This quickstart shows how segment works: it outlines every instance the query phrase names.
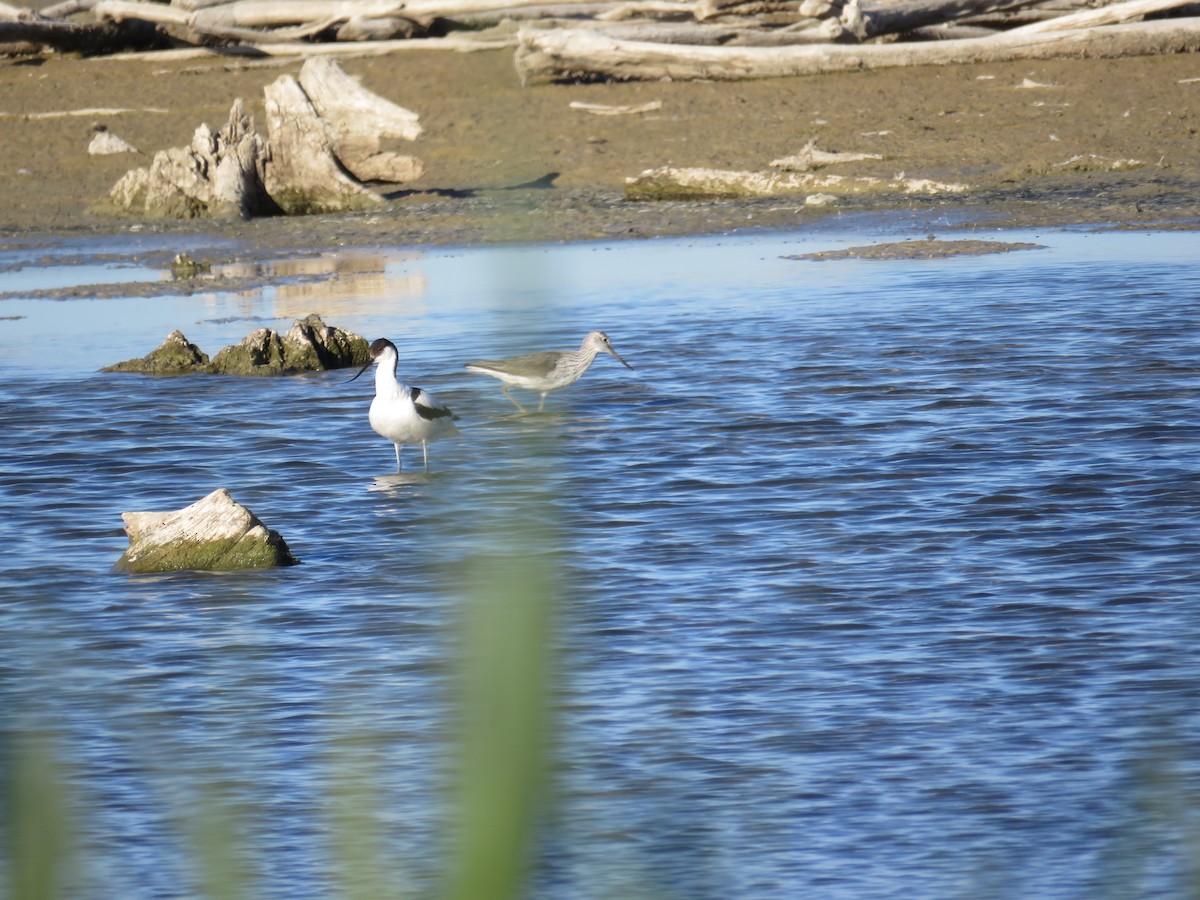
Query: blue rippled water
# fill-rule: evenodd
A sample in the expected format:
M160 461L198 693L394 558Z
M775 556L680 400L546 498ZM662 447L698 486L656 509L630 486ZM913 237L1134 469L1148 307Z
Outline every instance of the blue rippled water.
M562 569L558 794L531 893L552 898L1193 897L1200 882L1200 590L1200 264L1194 234L1050 233L988 236L1040 242L1046 249L937 261L801 261L787 255L869 242L872 234L804 234L602 245L323 254L325 281L285 278L263 291L153 299L20 299L19 291L64 283L49 246L39 267L9 270L0 302L0 503L0 696L6 709L54 726L83 807L78 897L195 897L184 815L194 786L222 782L243 808L244 850L257 897L329 896L329 764L347 727L378 735L378 787L388 857L420 893L436 882L448 713L448 645L469 559L534 503L542 503ZM436 393L460 415L461 436L430 446L434 477L392 478L393 452L366 424L371 383L338 373L283 379L98 375L99 366L148 352L176 327L211 353L264 323L282 328L309 311L368 337L389 336L401 347L400 374ZM282 533L302 565L261 574L127 577L111 570L124 545L122 511L181 508L220 486ZM549 397L546 414L518 418L493 381L461 370L468 358L574 346L591 328L605 329L634 372L603 356L577 385Z

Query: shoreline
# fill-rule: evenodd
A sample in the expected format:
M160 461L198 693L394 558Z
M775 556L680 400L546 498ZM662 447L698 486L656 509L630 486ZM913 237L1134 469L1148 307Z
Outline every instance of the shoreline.
M411 185L375 187L389 201L378 213L225 221L136 219L97 212L108 190L129 169L146 165L157 150L187 145L198 124L220 127L237 97L261 124L263 87L284 73L297 72L303 59L246 62L52 58L0 65L0 196L0 237L119 235L132 231L225 238L276 247L360 245L460 245L608 240L818 227L849 218L910 218L914 231L1082 226L1200 229L1200 92L1195 55L1104 60L1061 60L897 69L739 82L646 82L519 85L509 51L444 52L416 50L391 56L345 59L341 65L369 89L420 114L425 134L394 149L420 157L426 172ZM810 207L801 193L733 200L627 200L625 181L659 165L766 172L770 161L796 152L814 138L822 150L877 153L880 159L831 168L839 174L892 178L898 175L967 184L965 193L925 198L888 194L844 196L831 207ZM141 150L138 154L87 155L92 124L103 125ZM619 106L661 101L659 112L602 118L569 108L572 101Z

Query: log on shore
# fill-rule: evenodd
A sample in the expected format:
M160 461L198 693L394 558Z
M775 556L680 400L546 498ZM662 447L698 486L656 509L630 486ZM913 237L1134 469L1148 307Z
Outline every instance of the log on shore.
M245 218L282 213L293 215L375 210L386 202L363 185L363 180L403 183L421 176L421 160L381 148L382 139L414 139L422 132L418 115L366 90L329 59L309 59L301 70L300 80L286 74L264 88L268 138L257 135L240 99L234 102L228 124L214 135L206 125L199 126L189 147L159 151L149 167L130 171L110 190L109 199L118 210L148 216L175 218Z
M333 61L326 58L313 58L306 61L299 75L299 82L325 128L325 133L338 160L359 180L402 183L420 178L424 167L419 159L383 149L383 141L388 139L415 140L422 132L418 114L367 90Z
M841 196L869 193L883 193L913 195L939 195L960 193L968 189L968 185L937 182L927 179L897 177L889 179L870 176L849 176L803 172L766 172L666 166L644 171L640 175L626 179L625 196L631 200L737 199L817 192Z
M109 193L109 199L118 210L152 217L175 218L247 218L279 211L265 191L261 164L264 152L261 139L254 129L253 119L246 113L240 99L233 102L227 124L214 134L205 123L197 127L190 146L158 151L149 166L131 170L116 183Z
M264 166L264 181L268 193L286 214L295 215L374 210L384 204L383 199L349 177L338 163L319 115L296 78L285 74L264 89L270 155Z
M914 65L943 65L1073 57L1102 58L1200 51L1200 16L1044 33L1001 33L985 39L950 40L936 43L775 47L704 47L620 41L585 30L548 31L521 29L515 63L523 83L534 77L555 80L602 77L617 80L728 80L804 75Z
M118 22L112 21L80 23L42 16L22 10L20 16L0 16L0 49L7 46L49 47L61 52L80 53L84 55L103 55L124 51L160 49L169 46L168 39L152 25L141 21Z

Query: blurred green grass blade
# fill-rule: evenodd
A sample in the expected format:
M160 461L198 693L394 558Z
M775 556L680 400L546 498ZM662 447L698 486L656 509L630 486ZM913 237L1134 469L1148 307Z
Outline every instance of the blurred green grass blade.
M327 797L330 821L329 839L331 847L337 896L346 900L398 900L413 893L398 886L386 853L383 810L384 798L378 788L384 781L376 756L379 751L366 730L347 727L338 735L330 763Z
M472 585L464 615L461 642L461 719L455 845L450 861L449 896L453 900L508 900L522 895L536 827L548 789L550 714L554 607L557 588L556 556L545 549L553 546L554 535L541 527L514 528L503 551L474 559Z
M74 836L71 823L65 778L52 741L42 734L6 735L3 747L5 812L8 841L6 866L8 883L5 896L22 900L59 900L67 897L74 861Z

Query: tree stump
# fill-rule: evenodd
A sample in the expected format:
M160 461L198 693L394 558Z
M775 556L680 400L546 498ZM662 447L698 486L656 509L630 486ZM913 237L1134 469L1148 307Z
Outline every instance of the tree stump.
M423 130L417 114L369 91L329 58L315 57L306 61L299 75L299 82L325 127L325 133L338 160L357 178L363 181L402 183L418 179L424 170L420 159L381 149L384 139L415 140Z
M264 167L264 180L268 193L284 212L290 215L374 210L385 204L382 199L348 176L337 160L320 116L298 81L290 75L284 75L264 89L270 150L270 156Z
M232 104L227 124L214 134L205 123L196 128L190 147L174 148L156 153L149 167L132 170L122 177L110 191L109 198L118 209L154 217L179 218L245 218L277 211L264 189L261 166L263 148L252 119L245 111L241 99Z

